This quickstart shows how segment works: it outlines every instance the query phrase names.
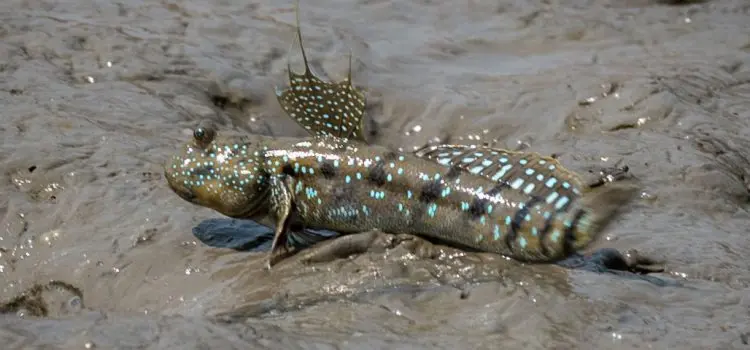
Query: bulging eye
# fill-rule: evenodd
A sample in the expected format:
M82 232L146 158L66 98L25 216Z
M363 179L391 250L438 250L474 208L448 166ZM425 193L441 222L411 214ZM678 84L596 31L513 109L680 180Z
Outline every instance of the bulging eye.
M194 136L196 139L197 140L201 140L205 137L206 133L206 131L203 127L199 127L194 130Z
M200 147L204 148L213 141L216 133L215 129L211 126L200 125L196 128L193 133L194 138L196 142Z

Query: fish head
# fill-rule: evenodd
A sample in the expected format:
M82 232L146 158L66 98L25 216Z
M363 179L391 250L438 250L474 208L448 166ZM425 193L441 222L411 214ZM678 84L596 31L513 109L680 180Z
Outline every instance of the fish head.
M164 166L164 172L168 185L178 196L191 203L212 209L227 216L237 218L249 218L262 208L269 192L268 177L263 168L263 143L260 138L252 138L248 136L221 136L213 125L204 123L194 129L192 140L180 146Z

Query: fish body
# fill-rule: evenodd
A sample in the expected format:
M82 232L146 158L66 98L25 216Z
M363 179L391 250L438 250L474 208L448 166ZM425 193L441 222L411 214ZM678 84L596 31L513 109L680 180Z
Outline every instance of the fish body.
M396 152L388 148L328 135L303 139L259 137L218 137L203 145L196 141L185 146L167 168L166 177L172 188L185 199L236 218L253 218L270 215L275 219L280 240L275 246L289 239L303 239L299 234L286 237L291 223L295 221L310 229L326 229L344 234L379 229L385 232L412 234L434 238L449 244L505 255L520 261L549 262L564 258L584 247L595 238L612 212L613 205L599 205L619 202L625 192L610 188L593 197L594 201L582 196L585 188L574 174L561 167L556 160L531 153L518 153L474 147L442 145L429 149L437 160L429 159L427 153L419 154ZM440 160L449 156L468 166L469 171Z
M577 175L561 166L557 160L534 153L513 152L477 145L436 145L414 152L397 152L389 148L367 143L363 138L364 94L351 85L351 74L342 82L325 82L311 72L303 48L304 74L289 73L290 88L276 90L282 109L312 135L306 139L219 135L213 127L202 126L195 130L193 140L184 145L165 166L165 174L170 187L185 200L207 207L234 218L270 219L277 226L268 265L272 265L291 241L314 242L316 238L304 233L304 229L326 229L344 234L379 229L385 232L421 235L450 244L503 255L526 262L553 262L567 257L591 243L633 192L631 188L612 186L594 189L587 187ZM299 26L297 32L302 44Z

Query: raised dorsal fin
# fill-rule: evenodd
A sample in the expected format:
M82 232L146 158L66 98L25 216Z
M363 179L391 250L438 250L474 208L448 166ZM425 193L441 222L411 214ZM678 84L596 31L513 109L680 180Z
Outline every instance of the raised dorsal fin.
M290 63L288 63L289 80L289 87L282 90L277 87L276 92L280 105L286 113L312 135L328 136L330 135L347 139L354 139L364 141L363 124L366 100L363 92L356 88L351 83L352 66L350 53L349 58L349 69L347 78L340 82L325 82L312 73L304 49L302 41L299 17L299 4L297 0L296 5L296 17L297 37L299 41L305 68L304 74L299 74L292 72Z
M583 179L575 173L563 167L556 159L531 152L517 152L477 145L456 145L445 144L425 147L413 153L418 157L431 160L448 167L457 167L465 171L487 178L496 183L504 183L511 187L546 199L551 202L555 201L563 207L567 206L568 202L580 196L588 188L584 183ZM561 198L568 198L561 203Z

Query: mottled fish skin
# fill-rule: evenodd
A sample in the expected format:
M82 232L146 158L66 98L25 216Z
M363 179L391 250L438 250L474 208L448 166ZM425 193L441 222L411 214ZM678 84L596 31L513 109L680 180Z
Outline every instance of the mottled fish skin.
M184 199L234 218L257 218L269 215L275 219L276 230L268 265L274 264L274 257L296 235L288 231L292 221L301 222L306 228L331 230L346 234L378 229L391 233L415 234L438 239L450 244L496 253L526 262L552 262L565 258L593 241L630 191L611 188L590 195L578 176L560 166L556 160L533 153L512 152L479 146L437 145L414 153L396 152L385 147L367 144L363 138L364 95L351 85L351 78L339 83L325 83L311 72L303 51L305 74L290 74L290 88L276 91L283 109L313 136L307 139L256 138L221 136L211 127L196 128L193 140L181 148L164 168L169 186ZM296 33L302 43L299 25Z
M435 238L449 243L508 256L521 261L548 262L564 258L591 242L598 230L595 221L596 208L587 207L574 198L564 201L560 195L554 202L513 184L517 182L492 181L480 175L421 158L413 154L395 152L387 148L332 136L317 136L307 140L257 137L254 143L243 137L206 139L197 138L173 157L165 172L168 183L184 199L236 218L252 218L267 205L276 218L279 235L285 235L289 218L296 216L307 228L331 230L346 234L378 229L391 233L415 234ZM545 164L523 164L526 158L520 157L514 165L521 169L538 169ZM545 184L523 171L526 181ZM198 129L196 135L215 134L212 130ZM553 188L564 188L567 182L562 181Z
M477 145L448 145L444 144L424 147L414 153L418 157L435 161L442 165L449 167L457 167L476 175L482 176L494 182L505 183L511 188L523 191L524 193L541 197L549 204L554 204L556 209L565 210L585 192L589 189L581 177L565 168L556 159L531 152L517 152Z

